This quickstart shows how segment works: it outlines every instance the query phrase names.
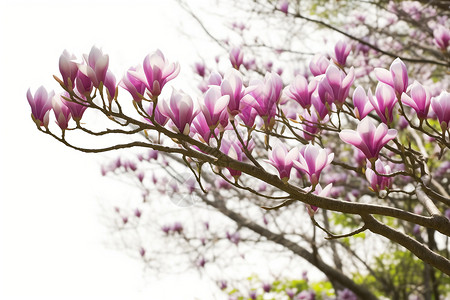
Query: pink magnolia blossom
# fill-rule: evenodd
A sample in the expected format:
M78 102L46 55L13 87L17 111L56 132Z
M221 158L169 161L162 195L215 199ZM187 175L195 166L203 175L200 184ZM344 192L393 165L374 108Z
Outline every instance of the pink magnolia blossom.
M368 94L368 98L373 107L383 123L390 124L393 120L393 113L395 104L398 102L394 89L390 86L386 84L382 83L378 83L375 93L375 99L370 90Z
M71 54L66 50L64 50L59 59L59 69L63 79L65 86L72 90L75 84L75 79L77 75L78 69L77 63L75 61L76 57L72 54Z
M344 72L334 65L329 65L325 73L325 75L320 81L318 85L318 90L319 96L321 100L325 105L327 102L330 107L333 102L338 106L342 106L348 96L350 88L353 83L355 78L354 70L353 66L350 70L347 75Z
M324 74L330 64L330 61L324 56L320 54L316 54L312 59L309 64L309 67L311 72L314 76L318 76Z
M187 135L189 134L191 122L198 113L198 111L194 110L194 105L192 100L190 96L181 91L173 90L168 105L167 101L159 101L158 104L160 112L167 117L170 118L174 125L174 129L178 132Z
M322 188L320 184L317 184L314 189L313 194L314 194L320 197L327 197L330 195L333 185L334 184L330 183L328 185L323 188ZM307 204L306 207L310 216L312 216L316 213L317 213L319 208L313 205L311 205ZM309 192L312 188L312 186L305 189Z
M242 64L243 62L244 55L241 48L239 47L233 47L230 51L229 58L231 63L234 68L238 70Z
M161 113L159 106L157 105L154 111L154 119L156 123L162 126L164 126L168 121L169 120L168 117ZM153 112L154 104L152 101L151 104L150 102L145 110L146 112L149 116L152 116ZM152 121L148 118L145 119L149 122L152 123Z
M203 100L200 104L201 110L209 127L212 129L216 128L221 120L223 114L226 109L228 104L230 100L230 96L228 95L222 96L220 87L216 86L211 86L205 94ZM226 118L228 122L228 116L229 115L225 114Z
M249 105L248 105L243 108L238 116L241 121L248 127L253 127L255 122L256 116L258 115L256 110L252 107Z
M450 122L450 93L446 91L442 91L442 92L439 96L435 97L432 98L431 103L432 108L436 115L439 121L442 131L448 130L448 126Z
M374 108L370 102L364 90L361 86L358 86L355 90L353 94L354 113L356 117L360 120L364 119L370 112L374 110Z
M106 89L106 94L109 101L110 102L115 98L116 94L116 80L114 74L110 71L108 69L105 79L104 86Z
M299 152L298 148L295 147L289 151L287 149L285 144L281 143L277 143L268 153L269 159L270 160L266 161L276 168L279 173L280 178L283 182L287 183L289 179L294 160L298 159Z
M305 77L301 75L297 75L292 83L287 87L286 87L284 92L287 97L296 101L304 108L307 109L311 106L311 97L312 93L316 90L317 85L317 81L313 79L308 83Z
M373 191L378 193L379 191L387 189L391 187L392 185L392 177L388 177L376 174L371 163L369 161L368 166L368 167L365 172L366 177ZM391 173L391 169L389 165L385 165L380 161L382 160L376 160L375 163L375 169L378 174L389 174Z
M78 92L86 97L90 95L94 86L92 80L87 76L80 71L79 70L75 79L75 86Z
M75 103L77 102L66 100L70 98L70 94L66 92L62 94L62 102L67 106L70 111L72 118L76 121L80 121L84 113L88 106L87 102L83 103L79 99L75 99L81 103ZM83 100L86 100L86 96L80 94L76 88L74 91L77 96Z
M126 73L122 79L119 85L130 93L133 98L133 100L139 103L140 103L145 92L146 86L143 82L139 80L134 76L132 74L133 72L138 73L143 73L143 69L139 66L140 67L131 67Z
M169 63L165 58L163 54L159 49L155 53L149 54L144 58L143 65L143 72L135 71L131 71L130 75L134 76L137 79L144 83L151 97L156 97L160 95L163 88L167 82L175 78L179 74L180 68L178 63Z
M264 121L265 126L269 128L273 125L274 119L276 112L276 105L280 99L283 87L282 78L276 73L267 73L263 81L261 80L252 81L249 87L251 98L247 99L249 102L248 104L254 108L258 114Z
M434 30L433 33L434 38L433 41L436 45L438 47L443 51L445 51L448 47L450 43L450 29L445 27L444 26L439 24Z
M204 77L205 77L206 73L206 67L204 62L195 62L194 65L194 70L199 76Z
M68 123L71 117L70 110L65 104L62 99L60 95L55 95L52 99L52 106L53 110L56 120L56 122L61 129L64 130L68 128Z
M318 125L319 125L321 120L319 115L314 106L309 110L311 111L305 110L303 111L301 115L302 122L301 126L303 130L300 134L303 138L309 141L313 140L314 139L316 134L320 132L320 129Z
M287 15L288 12L289 2L288 0L279 0L277 6L278 9Z
M408 75L406 65L399 59L401 58L396 58L392 63L389 71L385 69L381 68L375 68L374 71L376 76L379 81L391 86L394 90L398 98L404 92L406 92L408 85Z
M241 147L235 142L230 141L226 139L222 139L220 149L222 152L230 157L235 160L242 161L243 159L243 153ZM230 175L236 179L240 177L239 176L243 173L241 171L232 169L227 167L227 168L230 173Z
M320 175L323 169L329 165L332 161L334 157L334 153L328 154L326 149L324 149L317 145L308 144L308 145L302 147L299 152L299 156L298 161L294 161L294 166L297 170L305 172L309 177L311 183L314 187L318 184Z
M338 42L337 42L334 48L335 55L335 59L337 63L341 66L345 66L347 58L352 49L351 44L347 43L349 42L340 41Z
M209 75L209 76L207 81L208 85L214 85L221 86L223 78L222 77L218 72L214 71Z
M387 125L383 123L379 124L377 128L370 119L366 117L358 124L356 131L346 129L341 131L339 135L341 139L345 142L351 144L356 147L360 149L365 155L367 159L372 160L378 158L379 152L387 143L395 138L397 134L397 130L393 129L388 129Z
M109 63L109 55L104 55L102 51L97 47L93 46L90 51L89 55L84 55L85 64L79 64L78 67L79 71L89 78L92 82L94 86L98 88L100 83L101 82L105 83L106 75Z
M30 89L28 89L27 94L27 98L32 111L32 115L33 119L38 126L42 126L47 127L49 122L49 112L52 108L52 99L54 95L53 91L49 93L46 90L43 86L40 86L33 96L31 93Z
M230 117L232 118L240 112L241 108L241 100L245 97L251 97L245 89L243 85L243 81L242 76L240 72L234 69L230 69L225 75L223 80L220 85L222 95L229 95L229 102L227 107Z
M401 99L402 103L414 109L416 111L418 119L422 120L427 118L431 102L431 97L430 93L427 88L426 88L416 81L410 86L410 97L405 93L402 94Z
M204 115L200 113L196 117L193 121L192 125L192 132L198 134L198 137L199 135L201 141L207 143L208 145L211 137L212 137L212 133L210 128L206 120ZM214 130L217 131L216 134L218 134L218 130L219 129Z

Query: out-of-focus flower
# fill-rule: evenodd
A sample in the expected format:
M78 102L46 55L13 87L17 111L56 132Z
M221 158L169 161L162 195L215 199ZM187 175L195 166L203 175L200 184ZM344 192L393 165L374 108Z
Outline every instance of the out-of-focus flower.
M352 48L351 46L352 45L347 42L343 41L338 41L340 42L337 42L334 48L335 55L335 59L337 63L341 66L345 66L347 58Z
M229 58L232 65L238 71L243 62L244 55L242 51L241 47L233 47L230 51Z
M439 24L434 30L433 33L434 38L433 41L436 45L438 47L443 51L446 51L450 43L450 29L445 27L444 26Z
M370 119L366 117L358 124L356 131L352 130L345 129L341 131L339 135L341 139L345 142L353 145L361 150L365 155L367 159L372 160L377 159L380 151L387 143L395 138L397 134L397 130L393 129L388 129L387 125L383 123L379 124L377 128Z
M289 2L288 0L279 0L277 6L278 9L287 15L288 12Z

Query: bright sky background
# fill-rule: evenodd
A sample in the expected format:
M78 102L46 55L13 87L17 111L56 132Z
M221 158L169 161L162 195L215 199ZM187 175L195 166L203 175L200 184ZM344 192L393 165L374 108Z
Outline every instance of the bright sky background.
M71 1L32 1L2 0L0 7L0 130L0 299L191 299L210 299L211 291L206 282L191 274L180 279L168 278L151 281L143 279L143 263L104 246L106 228L99 221L100 209L98 201L114 194L111 188L111 180L100 177L100 163L105 156L80 153L66 147L51 138L37 131L30 117L31 110L26 99L26 90L31 87L33 93L42 84L49 90L58 88L52 77L53 73L59 76L58 59L63 50L67 49L79 58L82 53L88 53L92 45L97 45L110 55L110 67L119 78L129 66L141 63L145 55L159 48L171 61L180 60L182 69L180 77L191 72L190 64L205 47L197 41L190 41L178 31L181 26L190 33L201 35L199 27L171 1L152 0L102 1L93 0Z

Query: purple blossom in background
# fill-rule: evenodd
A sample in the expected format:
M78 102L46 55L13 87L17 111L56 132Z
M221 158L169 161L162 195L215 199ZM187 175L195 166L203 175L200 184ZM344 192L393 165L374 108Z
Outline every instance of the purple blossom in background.
M397 134L397 130L393 129L388 129L387 125L383 123L379 124L377 128L369 118L364 118L358 125L356 131L346 129L342 130L339 134L340 138L345 142L353 145L362 151L365 155L367 159L372 160L378 158L379 152L387 143L395 138Z
M297 295L295 299L298 300L315 300L315 293L316 292L312 291L303 290L302 292Z
M102 51L98 47L93 46L90 51L89 55L84 54L84 64L78 64L78 68L80 72L89 78L92 82L94 86L98 88L100 83L101 82L105 83L106 76L108 68L109 62L109 55L104 55Z
M350 43L344 41L340 41L338 42L337 42L334 48L335 55L335 59L337 63L341 66L345 66L347 58L352 48Z
M280 178L283 182L287 183L290 177L291 170L294 162L298 158L299 152L298 148L295 147L289 151L287 149L285 143L277 143L268 153L269 158L268 162L278 170Z
M205 77L206 67L204 62L195 62L194 65L194 70L199 76L204 77Z
M233 159L240 161L242 161L243 157L243 153L241 148L237 143L229 141L225 139L222 139L222 141L220 149L223 153L229 156ZM242 172L231 168L227 168L229 171L232 177L236 178L236 179L240 176Z
M181 91L173 90L168 105L166 101L159 101L158 104L160 112L171 120L175 126L176 131L183 134L188 135L190 131L190 125L195 116L198 114L198 111L194 111L194 107L193 102L190 96Z
M360 120L364 119L370 112L374 110L374 108L370 102L364 90L361 86L358 86L355 90L352 97L354 106L354 113L356 117Z
M277 6L278 9L287 15L288 12L289 2L288 0L279 0Z
M373 107L380 118L384 123L389 124L393 121L393 117L394 107L398 100L392 87L386 84L382 83L378 83L375 93L375 97L374 98L370 90L368 94L368 98Z
M334 153L328 154L326 149L324 149L317 145L308 144L308 145L302 147L299 152L300 154L298 160L293 162L294 166L297 170L305 172L309 177L312 186L316 186L318 184L320 175L323 169L331 163L334 157Z
M64 104L60 95L55 95L52 99L52 106L53 110L56 120L56 122L61 129L64 130L68 128L68 123L71 117L70 113L70 109Z
M314 76L318 76L324 74L330 64L330 61L324 56L320 54L316 54L312 59L309 64L309 67L311 72Z
M435 97L432 98L431 103L432 108L438 119L442 130L443 131L447 130L448 126L450 122L450 93L446 91L442 91L442 92L439 96Z
M256 300L257 296L257 292L253 290L254 291L250 291L249 296L252 300Z
M406 92L408 85L408 77L406 65L399 59L401 58L396 58L392 63L389 71L385 69L381 68L375 68L374 70L376 77L379 81L384 83L392 87L395 91L396 96L399 97L404 92Z
M373 170L373 166L369 161L365 174L367 179L373 191L377 192L377 193L383 190L390 188L392 185L392 177L386 177L381 175L377 175ZM375 169L378 174L391 174L391 169L389 165L385 165L380 161L382 160L377 160L375 163Z
M358 298L353 292L346 288L346 289L338 291L337 294L337 300L358 300Z
M433 33L434 38L433 41L436 45L439 48L443 51L446 51L449 45L450 41L450 29L445 27L444 26L439 24L434 30Z
M242 51L241 47L233 47L230 51L229 58L232 65L238 71L243 62L244 55Z
M410 97L405 93L402 94L401 99L402 103L414 109L417 113L417 117L421 120L423 120L427 118L431 102L431 98L430 93L427 88L426 88L416 81L410 86Z
M47 127L49 122L49 112L52 108L52 99L54 95L53 91L49 93L46 90L43 86L40 86L33 96L31 93L30 89L28 89L27 94L27 98L32 111L32 116L35 122L38 126L42 126Z
M273 286L269 283L263 283L263 286L262 287L264 292L267 293L271 291L272 287Z

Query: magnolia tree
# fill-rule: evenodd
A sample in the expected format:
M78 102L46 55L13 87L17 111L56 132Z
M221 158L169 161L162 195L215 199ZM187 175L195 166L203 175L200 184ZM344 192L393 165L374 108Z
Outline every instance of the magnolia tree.
M135 155L115 160L101 169L104 175L128 176L142 191L142 199L131 208L116 208L116 230L130 239L130 246L152 268L169 256L179 265L188 264L216 274L219 287L236 299L307 299L336 297L340 299L375 299L380 296L401 300L411 296L434 300L448 293L449 274L450 199L449 195L450 97L445 73L449 65L450 29L439 2L434 6L424 6L417 2L377 4L390 15L370 21L358 13L344 28L301 14L303 3L255 1L257 14L287 19L293 27L309 22L344 34L347 38L336 43L328 53L317 53L310 59L298 59L294 42L282 49L263 40L252 39L248 24L231 23L243 40L238 47L228 40L215 40L228 50L228 68L197 63L193 75L200 79L200 96L196 99L176 88L165 87L180 71L179 64L168 61L160 51L149 54L139 66L130 68L118 83L109 68L109 57L95 46L81 61L65 50L59 60L61 76L55 78L63 90L57 95L41 87L33 94L29 89L27 96L37 128L71 148L93 153L132 148L148 149ZM282 261L290 269L301 269L300 261L306 261L324 274L329 282L310 282L307 271L299 280L264 279L255 275L243 284L224 281L235 273L255 249L260 249L267 261ZM176 205L192 206L193 214L173 221L160 217L155 193L168 195ZM264 60L260 47L278 55L290 53L290 65L298 63L298 69ZM94 136L98 141L112 143L107 147L77 144L79 134ZM90 110L103 118L102 129L83 115ZM321 17L317 7L308 7ZM369 31L365 38L359 38L365 29ZM156 237L165 242L155 244Z

